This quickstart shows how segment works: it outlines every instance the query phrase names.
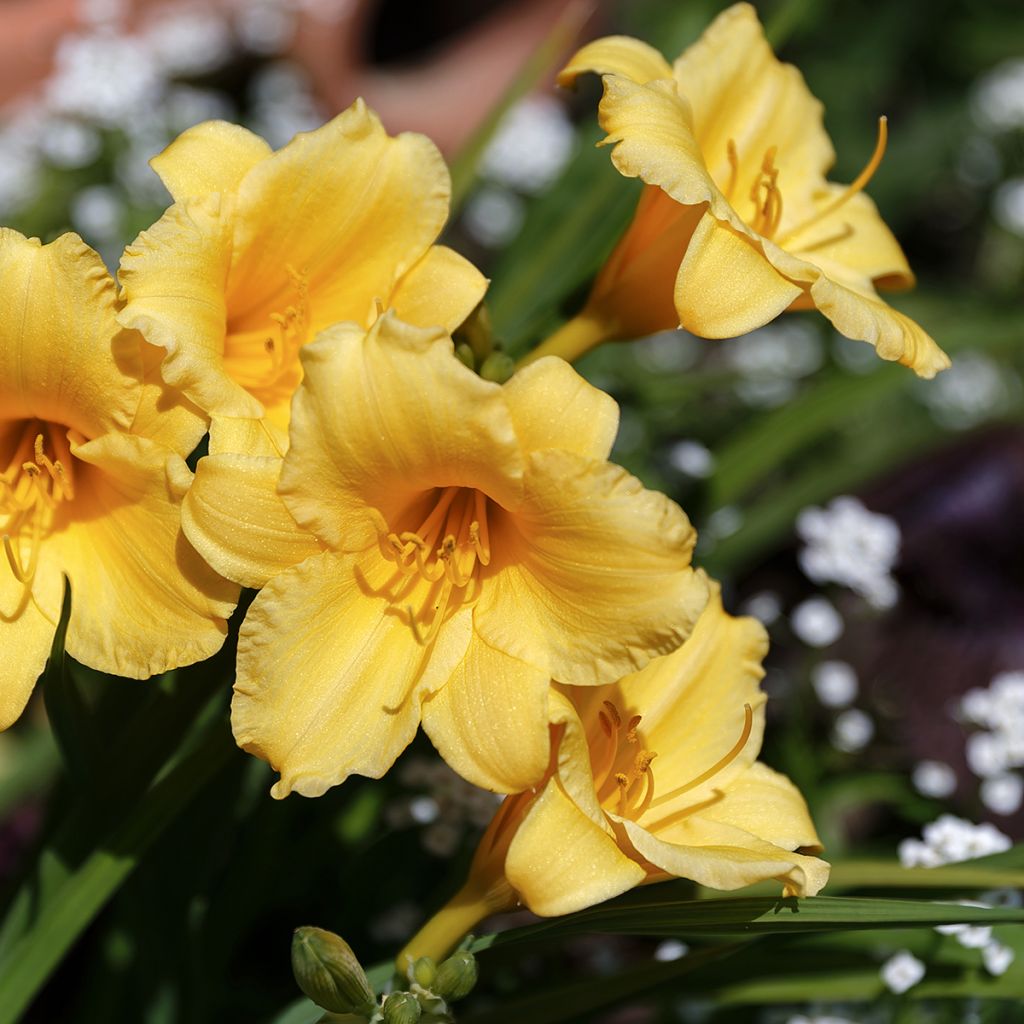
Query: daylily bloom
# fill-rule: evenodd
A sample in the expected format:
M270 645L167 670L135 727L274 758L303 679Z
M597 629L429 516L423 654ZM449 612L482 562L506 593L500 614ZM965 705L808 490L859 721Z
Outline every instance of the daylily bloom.
M717 583L691 637L679 649L612 685L589 688L559 686L550 693L551 761L545 780L535 789L506 798L481 841L466 885L401 954L440 956L486 915L522 903L541 916L562 915L602 902L635 886L672 877L685 877L713 889L730 890L772 879L782 882L786 895L815 895L827 882L829 864L808 854L822 849L802 796L788 779L756 760L763 739L765 695L758 689L768 637L756 619L730 617L724 610Z
M213 573L186 542L180 530L180 501L192 478L184 460L204 430L202 419L167 404L174 399L146 382L145 345L137 334L121 330L115 320L115 285L99 257L75 235L65 234L47 246L7 229L0 229L0 270L4 299L0 312L0 574L0 727L8 727L20 714L45 663L61 608L65 574L71 582L72 606L66 639L66 652L87 666L117 675L140 678L206 658L220 648L239 589Z
M811 94L798 70L775 59L751 5L739 3L721 14L698 41L671 65L651 46L628 37L608 37L583 46L558 77L563 85L589 70L605 76L599 116L617 170L647 183L633 221L597 278L585 310L538 351L574 357L600 341L634 337L680 326L707 338L735 337L760 327L785 310L818 308L843 335L873 344L882 358L902 362L927 379L950 364L948 358L917 323L884 303L875 289L909 288L914 280L900 247L863 190L882 158L887 132L882 118L876 151L862 173L847 187L825 179L835 155L823 125L821 104Z
M176 202L124 252L120 274L125 306L118 319L165 351L160 373L208 414L267 419L272 428L286 429L290 399L302 376L298 350L323 328L343 320L371 324L381 306L395 308L408 322L454 330L481 300L487 282L469 262L448 248L433 245L448 216L450 178L442 157L427 137L410 133L389 137L374 114L360 100L320 129L300 134L276 153L260 137L236 125L212 120L187 130L151 162Z
M249 425L213 422L214 455L202 460L183 516L187 535L215 568L250 586L264 584L241 628L232 719L236 740L282 773L273 795L319 795L354 772L379 778L412 738L420 721L447 762L472 782L502 792L520 791L542 777L549 757L547 700L552 677L582 686L606 683L675 648L688 635L706 600L706 584L689 566L695 532L678 506L606 461L617 427L617 406L558 359L543 360L501 386L482 379L455 359L451 339L444 331L415 328L387 313L366 333L356 324L335 325L301 351L304 379L294 398L287 455L251 454Z

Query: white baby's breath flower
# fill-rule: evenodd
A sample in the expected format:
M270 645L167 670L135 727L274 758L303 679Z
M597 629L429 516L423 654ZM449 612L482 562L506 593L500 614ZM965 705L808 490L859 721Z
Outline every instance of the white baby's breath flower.
M902 950L888 959L882 966L880 973L883 982L892 993L900 994L907 991L922 980L926 972L924 963L918 959L908 950Z

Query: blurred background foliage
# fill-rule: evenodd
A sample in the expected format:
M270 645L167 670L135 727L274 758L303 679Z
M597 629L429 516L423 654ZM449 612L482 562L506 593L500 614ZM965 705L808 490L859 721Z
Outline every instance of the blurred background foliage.
M677 332L593 352L579 368L623 406L616 460L681 502L700 532L698 561L726 584L727 608L759 614L773 634L765 686L772 698L764 759L798 782L836 864L895 859L896 845L944 812L992 822L1018 842L1024 835L1013 757L988 773L968 749L979 719L963 713L962 696L1024 666L1024 398L1024 21L1014 0L910 0L894 5L768 0L756 4L779 54L798 65L824 106L838 157L833 179L851 181L870 153L878 114L889 115L890 148L869 189L919 277L918 289L891 301L921 322L952 355L955 367L930 384L877 360L867 346L838 338L820 316L796 314L741 340L708 343ZM298 1024L315 1018L296 996L286 957L292 928L309 922L341 932L367 964L386 959L456 887L495 801L453 778L421 737L384 781L352 780L318 800L270 801L268 767L234 749L226 726L231 650L201 666L146 685L107 678L56 660L30 716L0 740L0 876L6 916L0 931L0 1018L27 1020ZM115 265L122 246L161 213L167 197L144 161L189 124L216 115L245 122L277 144L326 118L339 102L297 40L312 4L270 3L192 7L176 22L119 26L116 5L92 2L85 22L68 28L49 80L10 100L0 134L0 213L5 224L46 239L73 228ZM1018 956L1002 976L982 971L977 953L929 929L774 937L700 957L700 937L687 957L662 939L595 936L484 954L482 985L466 1007L469 1020L787 1021L825 1012L859 1021L1013 1021L1024 993L1024 942L1017 927L999 936ZM447 238L493 278L487 306L499 341L514 355L526 351L581 306L589 280L628 221L638 192L595 146L597 81L553 102L547 86L566 23L542 31L512 92L542 91L500 126L462 133L449 149L460 203ZM801 511L851 493L899 526L898 603L881 610L850 589L806 577L794 528ZM362 40L368 66L416 65L487 17L534 18L538 4L391 3L371 4ZM585 31L634 33L674 57L726 4L701 0L640 0L603 6ZM889 993L878 976L881 962L904 948L928 963L928 980L905 997ZM792 614L809 600L828 603L817 619ZM872 891L873 879L850 870L850 891ZM0 8L5 30L19 5Z

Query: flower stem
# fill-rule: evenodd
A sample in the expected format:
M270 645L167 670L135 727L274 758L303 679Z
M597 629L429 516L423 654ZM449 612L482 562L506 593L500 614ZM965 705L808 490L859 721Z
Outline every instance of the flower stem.
M409 961L428 956L439 962L482 920L492 914L511 909L515 904L514 894L506 882L487 887L480 884L480 880L471 877L458 893L428 921L400 952L396 958L396 969L404 977Z
M595 315L585 309L572 318L545 340L535 349L521 359L517 368L521 368L545 356L551 355L558 356L569 362L573 362L603 342L614 339L617 335L616 326L612 321Z

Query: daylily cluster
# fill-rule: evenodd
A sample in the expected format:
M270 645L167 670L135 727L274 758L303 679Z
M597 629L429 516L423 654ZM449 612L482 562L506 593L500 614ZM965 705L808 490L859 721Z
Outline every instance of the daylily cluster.
M554 353L678 324L711 337L748 331L787 309L816 305L842 330L928 377L947 363L934 341L878 298L873 287L910 283L907 263L862 189L877 162L847 188L823 180L832 155L817 105L796 70L775 61L748 6L728 10L673 67L637 40L603 39L584 48L562 73L567 82L586 69L606 74L601 114L619 171L648 182L634 222L598 279L585 312L502 384L483 378L456 357L451 335L481 302L487 282L466 259L435 242L448 216L449 174L433 143L419 135L390 136L361 102L277 152L245 129L214 121L189 130L152 162L175 203L123 253L118 289L94 253L70 234L45 247L6 230L0 236L5 301L0 316L0 508L3 525L1 725L17 718L43 665L61 606L63 573L72 585L68 653L93 668L140 678L205 658L219 647L241 586L260 589L240 628L232 722L237 742L280 772L273 794L318 796L353 773L382 776L422 725L443 757L471 783L508 795L483 840L467 889L410 945L411 954L440 956L485 912L521 901L539 914L562 914L660 878L679 875L722 890L774 878L792 895L816 894L829 873L804 802L790 782L756 760L764 726L763 629L725 614L718 586L690 565L695 535L682 509L609 462L619 409ZM184 461L207 429L210 442L193 475Z

